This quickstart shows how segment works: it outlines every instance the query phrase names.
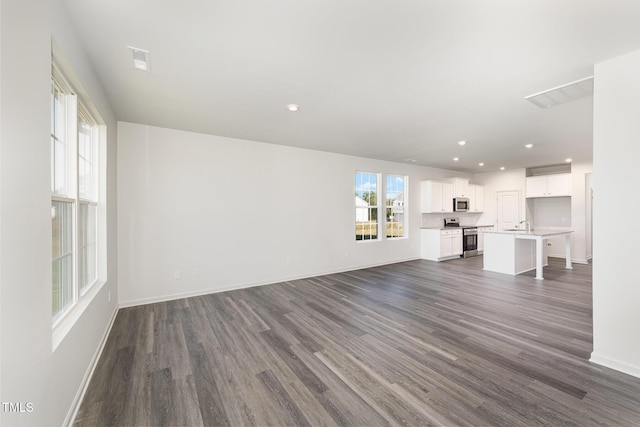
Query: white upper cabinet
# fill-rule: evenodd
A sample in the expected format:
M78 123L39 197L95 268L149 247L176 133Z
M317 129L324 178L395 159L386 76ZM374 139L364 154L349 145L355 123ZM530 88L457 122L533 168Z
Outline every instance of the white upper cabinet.
M571 196L572 187L571 182L571 173L567 173L563 174L557 174L526 177L526 198L548 197Z
M483 212L484 208L484 187L480 185L469 184L469 180L461 178L451 178L444 182L428 180L421 182L421 213L449 213L453 212L453 199L456 197L462 197L469 198L470 204L469 212Z
M449 180L453 185L453 197L463 197L468 198L470 197L469 192L469 180L464 178L453 178Z
M453 211L453 183L433 181L421 181L421 213L448 213Z
M484 187L480 185L469 184L469 191L470 207L469 212L483 212L484 208Z
M547 176L534 176L532 177L526 177L526 198L537 197L547 197Z

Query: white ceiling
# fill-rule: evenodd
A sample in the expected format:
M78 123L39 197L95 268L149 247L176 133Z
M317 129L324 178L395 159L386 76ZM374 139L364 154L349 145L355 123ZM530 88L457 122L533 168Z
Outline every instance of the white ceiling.
M593 75L593 64L640 48L640 0L182 0L64 0L119 120L151 125L401 162L413 159L417 164L469 172L559 164L569 156L576 162L592 162L592 96L543 110L524 100L525 96ZM129 45L150 51L151 73L134 70ZM293 114L284 107L292 102L300 105L300 110ZM469 141L463 148L457 144L458 140Z

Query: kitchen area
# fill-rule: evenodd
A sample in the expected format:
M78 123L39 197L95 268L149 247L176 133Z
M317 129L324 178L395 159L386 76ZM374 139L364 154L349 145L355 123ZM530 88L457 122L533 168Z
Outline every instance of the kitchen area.
M550 257L565 258L566 269L571 269L572 262L589 263L591 258L591 165L578 165L573 172L570 164L547 167L515 170L500 174L496 173L466 177L441 178L421 181L420 188L422 221L421 228L421 258L437 262L481 256L484 270L513 275L535 270L537 279L542 281L544 268Z
M461 257L465 258L482 254L484 247L484 232L493 230L495 226L491 223L484 224L479 222L484 209L485 196L483 186L470 183L468 178L452 178L444 180L426 180L421 182L421 209L422 215L421 242L421 258L436 261L443 261Z

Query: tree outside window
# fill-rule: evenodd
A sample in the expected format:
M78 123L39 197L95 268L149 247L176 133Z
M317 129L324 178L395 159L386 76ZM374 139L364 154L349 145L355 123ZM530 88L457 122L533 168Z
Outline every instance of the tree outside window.
M355 224L356 240L377 240L379 235L378 231L380 225L378 212L380 207L379 202L380 199L378 195L380 175L376 173L362 172L357 171L355 178Z
M386 216L385 229L387 238L396 238L405 236L405 230L406 218L405 214L406 206L406 195L405 188L407 176L387 175L385 188L386 198Z

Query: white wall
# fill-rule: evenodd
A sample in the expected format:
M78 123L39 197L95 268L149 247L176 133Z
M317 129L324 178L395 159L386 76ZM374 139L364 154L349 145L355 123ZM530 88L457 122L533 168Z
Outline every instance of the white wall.
M0 402L33 403L33 411L29 413L11 413L0 409L0 421L7 426L61 426L67 416L115 309L116 276L115 241L115 122L100 85L93 74L57 0L2 0L0 15L1 64L0 121L0 321L1 329ZM51 245L50 154L50 89L51 37L52 33L77 75L109 126L109 166L108 197L111 204L108 219L109 234L108 267L109 281L56 349L52 351L51 308ZM108 303L106 293L110 287L114 298Z
M571 209L571 226L574 230L572 238L572 257L574 262L585 263L589 261L592 257L591 248L591 217L590 213L591 207L590 200L586 200L590 195L591 176L593 169L593 164L572 164L572 186ZM559 244L561 249L563 244Z
M640 282L637 271L638 253L636 236L640 235L640 222L633 219L633 214L640 211L640 200L637 189L638 162L637 155L640 137L640 50L632 53L600 63L595 66L594 92L594 157L593 172L594 176L593 277L593 295L594 349L590 360L640 377L640 340L637 335L640 322ZM617 229L621 216L627 221L622 231Z
M592 259L593 243L592 245L593 239L593 207L592 198L593 174L589 173L585 175L585 228L586 232L585 239L585 253L587 261Z
M525 213L526 213L525 204L525 169L516 169L478 174L474 175L473 180L476 183L484 186L484 211L481 217L478 221L479 224L497 226L497 193L500 191L518 191L521 199L520 210L520 216L521 220L526 220Z
M419 181L432 177L453 176L452 172L435 169L242 140L118 122L118 160L119 290L121 304L128 305L217 291L418 258L421 220L419 209ZM409 175L409 238L371 242L355 242L354 182L356 170L405 175ZM180 271L180 279L173 278L176 271Z
M535 198L526 199L527 211L527 216L534 228L541 229L573 229L571 220L572 218L572 197L565 197ZM565 258L565 237L563 236L544 240L545 248L547 256ZM575 231L572 236L572 246L575 241L576 235ZM572 258L575 258L575 254L572 250Z

